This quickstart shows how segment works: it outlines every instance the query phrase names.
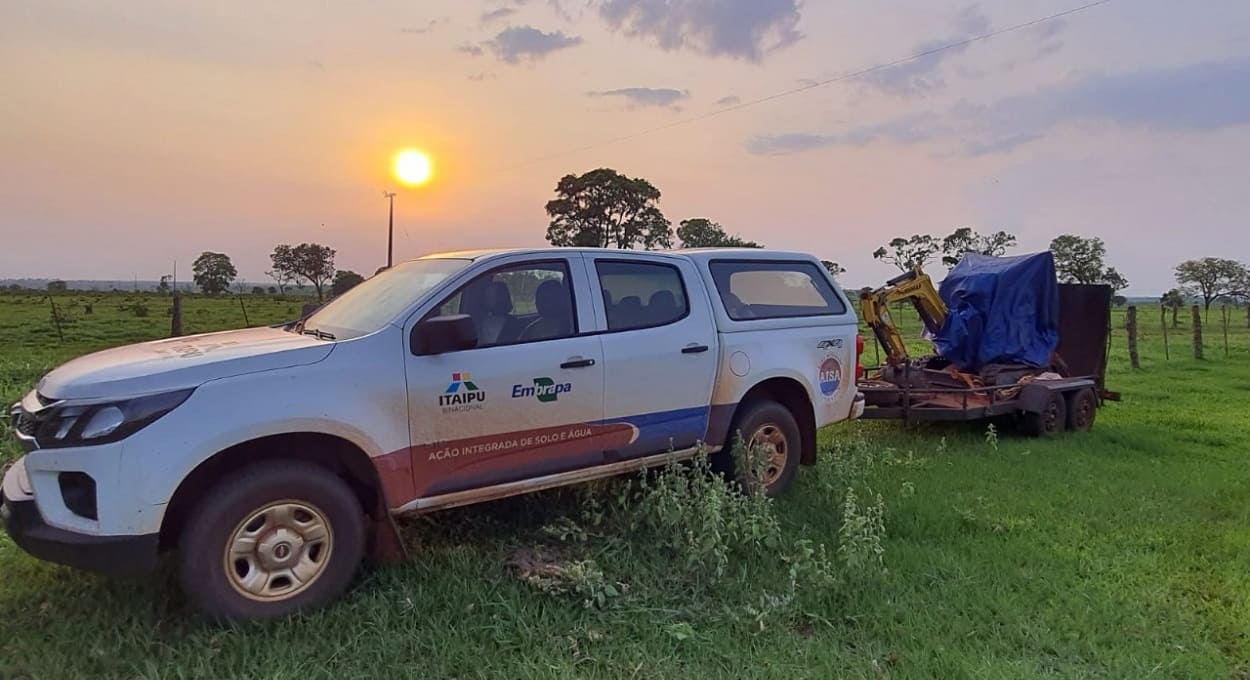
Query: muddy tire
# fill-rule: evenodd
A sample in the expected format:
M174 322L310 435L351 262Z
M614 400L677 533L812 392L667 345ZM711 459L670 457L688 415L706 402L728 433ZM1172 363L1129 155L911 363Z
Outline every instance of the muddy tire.
M785 491L791 484L797 472L802 453L801 433L795 418L785 406L770 400L759 400L746 405L737 415L731 429L730 443L737 443L739 436L745 447L757 446L761 449L760 453L766 460L760 460L760 476L752 475L749 470L739 470L732 450L723 451L722 460L726 461L731 477L746 488L753 489L762 486L765 494L773 498Z
M344 593L362 560L365 543L364 515L359 501L344 481L321 466L295 461L272 461L250 465L220 479L193 510L180 538L177 561L181 588L192 604L211 620L221 622L269 621L324 606Z
M1066 401L1062 393L1053 390L1040 412L1036 413L1031 412L1023 414L1021 421L1021 430L1026 434L1033 437L1047 437L1052 436L1064 430L1067 422L1067 410Z
M1075 432L1085 432L1092 429L1096 416L1098 406L1096 393L1091 389L1085 388L1072 394L1068 400L1066 424L1068 429Z

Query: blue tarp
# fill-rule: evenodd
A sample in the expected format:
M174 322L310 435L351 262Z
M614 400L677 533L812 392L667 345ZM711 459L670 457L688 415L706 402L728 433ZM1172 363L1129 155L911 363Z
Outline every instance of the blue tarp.
M948 359L960 370L974 372L991 363L1021 364L1038 367L1047 366L1058 343L1058 287L1053 258L1050 252L1010 257L992 257L967 253L940 285L939 292L948 309L946 321L933 340L939 354Z

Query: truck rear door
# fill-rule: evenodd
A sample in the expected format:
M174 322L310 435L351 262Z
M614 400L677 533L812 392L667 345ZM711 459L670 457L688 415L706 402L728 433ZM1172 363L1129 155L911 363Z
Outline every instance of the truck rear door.
M606 452L607 459L635 457L692 447L706 436L711 392L719 358L718 340L706 293L695 265L683 259L658 256L587 256L586 260L598 310L604 358L604 407L606 423L629 423L636 431L636 438L629 446Z

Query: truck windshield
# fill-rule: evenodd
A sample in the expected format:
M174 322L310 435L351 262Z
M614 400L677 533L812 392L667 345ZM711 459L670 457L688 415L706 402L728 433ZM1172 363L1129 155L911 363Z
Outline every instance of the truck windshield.
M339 340L362 336L375 332L394 320L402 311L439 284L468 265L471 260L461 259L424 259L402 263L372 277L336 298L305 320L302 328L315 330Z

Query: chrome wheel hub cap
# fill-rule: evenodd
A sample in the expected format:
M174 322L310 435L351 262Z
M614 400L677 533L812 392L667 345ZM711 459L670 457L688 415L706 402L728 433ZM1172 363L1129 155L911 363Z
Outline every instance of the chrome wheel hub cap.
M231 585L242 595L254 600L269 601L287 599L305 590L320 577L328 563L333 545L333 534L326 516L312 504L288 500L270 504L256 510L236 527L226 546L223 565Z

